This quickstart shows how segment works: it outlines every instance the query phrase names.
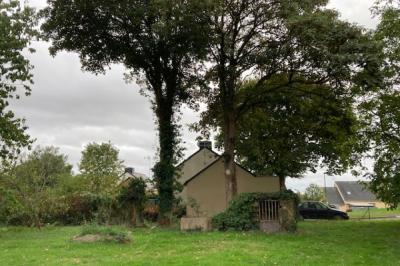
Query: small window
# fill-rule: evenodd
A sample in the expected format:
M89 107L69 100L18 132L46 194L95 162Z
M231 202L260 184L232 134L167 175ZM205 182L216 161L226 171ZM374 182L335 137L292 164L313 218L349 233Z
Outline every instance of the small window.
M278 221L279 219L279 201L277 200L260 200L259 203L259 220L262 221Z
M313 202L310 202L309 204L309 208L312 209L318 209L317 204Z

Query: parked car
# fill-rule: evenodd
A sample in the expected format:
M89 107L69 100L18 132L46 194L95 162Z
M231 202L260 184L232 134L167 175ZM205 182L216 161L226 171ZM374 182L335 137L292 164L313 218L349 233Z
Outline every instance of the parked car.
M345 219L349 219L349 217L346 212L343 212L330 207L321 202L315 201L308 201L301 203L299 206L299 213L302 218L307 219L336 219L340 220Z

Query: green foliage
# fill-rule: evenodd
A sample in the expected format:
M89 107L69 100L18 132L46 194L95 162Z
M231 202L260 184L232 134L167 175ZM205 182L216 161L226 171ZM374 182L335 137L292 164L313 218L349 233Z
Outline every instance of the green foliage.
M0 175L0 223L16 225L35 225L39 227L45 224L53 224L76 225L94 221L100 224L115 222L120 222L120 215L130 212L126 204L122 207L117 197L121 188L117 186L117 172L121 167L118 159L118 151L108 144L98 145L91 144L85 152L82 168L85 173L77 175L72 175L71 170L72 166L67 163L67 157L59 153L55 147L37 148L25 157L11 165L3 165L3 170ZM140 182L122 192L124 196L124 202L134 199L139 209L144 200L145 188L144 183ZM100 175L107 177L112 176L112 180L105 178L100 181L101 186L98 192L94 190L92 179L87 178ZM131 188L135 188L133 196L129 194Z
M363 149L358 135L359 123L352 107L352 102L340 95L336 95L329 86L321 85L306 85L296 84L287 87L283 86L278 92L266 95L258 100L269 104L259 104L252 107L238 119L237 154L242 165L251 170L258 175L273 175L281 177L299 177L306 171L316 171L317 166L325 165L333 173L339 174L360 161ZM240 92L248 97L255 97L250 94L258 92L255 88L256 82L252 81L244 84ZM275 80L262 84L267 88L273 84L287 83L287 77L278 76Z
M299 200L297 195L290 190L285 191L274 193L242 193L236 196L230 203L229 207L223 212L214 216L212 219L213 228L220 230L237 230L241 231L254 230L259 228L259 225L256 214L257 210L257 204L259 200L291 200L295 201L297 207Z
M3 187L2 188L0 184L0 224L9 224L9 222L21 212L21 206L14 196L13 191Z
M399 133L400 119L400 92L394 91L389 93L384 94L370 102L364 111L368 113L369 117L368 129L366 136L371 142L373 150L372 156L375 161L372 173L367 174L371 181L368 186L380 199L391 207L396 208L400 202L400 156L400 137Z
M136 177L134 178L133 178L128 181L128 185L122 188L120 192L119 199L119 201L123 204L134 204L138 209L138 210L142 211L147 198L146 197L146 183L142 178Z
M54 217L53 220L62 224L68 224L77 225L92 221L96 222L100 224L109 223L112 215L112 211L111 207L115 206L115 198L107 195L101 194L96 194L88 192L77 192L73 193L64 195L66 208L63 211L59 213Z
M325 199L325 197L323 189L316 184L310 184L306 189L303 198L304 200L315 201L324 201Z
M110 1L84 0L74 1L48 0L48 7L41 13L46 20L42 27L45 37L52 41L51 53L54 54L62 50L73 51L79 54L84 69L97 73L102 72L113 63L122 63L127 68L127 80L133 80L142 85L142 93L152 97L153 109L157 118L159 138L159 159L154 168L161 203L160 208L161 219L168 223L168 216L171 212L173 200L174 166L179 154L177 128L176 122L178 118L176 112L184 101L192 105L189 91L194 85L198 71L197 60L204 57L208 40L208 13L204 11L209 1L205 0L190 1L170 0L163 1L155 0L146 1L136 0Z
M89 143L82 152L82 157L79 166L80 171L83 177L87 181L88 191L98 194L114 194L116 189L118 178L123 173L122 161L120 161L118 157L119 151L110 143L103 143L99 144L95 143Z
M384 57L387 61L387 65L384 69L385 76L389 79L390 83L398 84L400 80L399 72L400 68L400 1L378 1L374 7L375 14L380 17L380 21L375 32L375 39L381 42L383 47Z
M382 57L386 63L382 69L385 79L385 85L382 90L366 98L360 107L360 112L363 116L365 127L365 138L369 141L371 152L369 155L374 161L374 171L365 175L370 178L369 188L377 195L377 197L386 203L392 208L396 208L400 202L400 166L399 162L400 144L400 136L399 132L400 124L400 115L399 111L400 103L400 91L399 93L400 71L400 1L377 1L374 10L381 20L375 32L375 39L380 42L383 49L383 53Z
M8 204L6 208L15 210L11 213L8 209L9 214L13 214L7 218L9 223L21 223L27 225L34 225L40 227L44 221L49 219L49 217L54 217L58 213L64 211L65 205L59 198L59 196L56 192L61 180L67 176L71 177L71 172L72 166L68 164L66 156L59 153L58 149L51 147L42 148L38 146L31 154L5 169L1 172L0 187L7 192L8 198Z
M20 1L10 0L12 1L1 1L0 4L0 99L0 158L4 159L13 157L20 152L20 148L30 145L32 142L29 136L25 133L26 127L23 119L16 118L12 110L8 109L10 99L18 99L21 92L29 96L31 89L30 87L33 83L32 66L26 56L25 49L31 52L35 51L29 47L31 40L38 34L34 29L37 23L37 20L34 9L27 7L21 8Z
M128 184L125 184L124 183L117 200L124 211L134 208L134 217L130 217L132 222L133 218L136 225L138 223L136 222L143 223L143 214L145 206L147 200L146 193L146 183L142 178L136 177L128 180Z

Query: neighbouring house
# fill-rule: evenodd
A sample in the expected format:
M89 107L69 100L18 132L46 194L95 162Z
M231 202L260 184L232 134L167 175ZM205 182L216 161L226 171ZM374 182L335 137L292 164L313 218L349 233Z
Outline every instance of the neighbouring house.
M140 178L144 180L146 183L148 192L149 191L155 191L156 190L149 177L145 174L138 172L137 173L133 167L127 167L124 169L124 173L119 177L119 181L118 181L120 186L124 186L133 178Z
M326 195L326 199L328 203L336 206L339 210L346 211L350 211L355 208L371 207L380 208L386 208L386 204L377 199L375 195L364 185L356 181L337 181L334 183L334 187L325 187Z
M200 141L198 144L199 150L190 156L178 166L179 170L179 175L178 180L183 187L183 191L179 194L187 206L187 216L192 217L201 216L206 217L210 217L223 211L227 208L225 187L224 162L223 157L212 150L212 143L209 141ZM252 192L275 192L279 191L279 178L271 176L256 176L237 163L236 165L237 193Z

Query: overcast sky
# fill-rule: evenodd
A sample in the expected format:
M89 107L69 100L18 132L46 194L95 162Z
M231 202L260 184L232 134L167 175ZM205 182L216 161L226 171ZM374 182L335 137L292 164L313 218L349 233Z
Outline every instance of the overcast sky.
M11 107L19 116L26 118L30 135L37 140L35 144L43 146L51 145L59 147L62 153L66 154L76 170L84 146L90 142L106 142L111 141L120 151L120 158L124 161L126 166L134 167L136 171L148 174L153 163L157 145L157 140L154 119L150 106L149 99L139 94L138 87L134 84L126 84L123 79L124 68L120 66L115 66L105 75L94 75L90 73L81 71L79 60L77 54L61 52L54 58L48 54L48 43L41 42L33 44L38 52L29 56L34 67L34 83L32 95L13 103ZM337 9L341 14L343 19L372 28L377 24L372 18L369 10L374 0L332 0L328 7ZM186 157L197 150L195 139L198 134L188 131L187 124L197 120L199 115L189 110L184 110L182 122L184 126L183 137ZM293 189L302 190L310 183L316 183L323 185L323 173L307 174L302 180L287 180L288 187ZM339 177L327 177L327 185L332 185L334 180L343 180L354 179L349 174ZM46 0L29 0L30 4L40 8L46 5Z

